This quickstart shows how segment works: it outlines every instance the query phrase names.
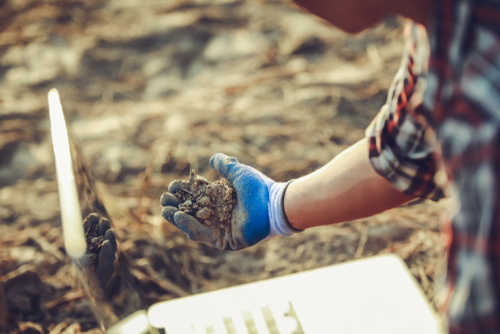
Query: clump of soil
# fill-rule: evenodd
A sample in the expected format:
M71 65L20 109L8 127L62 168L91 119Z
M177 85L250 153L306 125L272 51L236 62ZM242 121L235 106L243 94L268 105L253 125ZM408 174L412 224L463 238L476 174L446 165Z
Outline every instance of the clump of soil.
M183 202L178 206L179 210L189 214L205 225L224 230L228 229L231 221L232 211L237 203L236 193L234 188L229 180L223 178L215 182L210 182L204 178L195 176L195 171L191 169L189 181L179 180L173 181L182 184L180 190L174 195Z

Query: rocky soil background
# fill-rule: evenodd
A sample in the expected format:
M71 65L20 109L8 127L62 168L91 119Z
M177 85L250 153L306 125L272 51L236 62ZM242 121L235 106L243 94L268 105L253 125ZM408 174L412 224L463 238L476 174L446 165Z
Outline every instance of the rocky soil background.
M186 179L191 169L210 180L218 179L207 163L212 154L221 152L234 156L280 182L308 174L363 137L366 127L382 105L402 54L401 21L391 17L375 28L355 37L346 35L282 0L142 0L74 1L0 0L0 281L4 286L9 311L10 333L102 333L92 315L88 299L73 274L69 260L64 251L46 96L51 87L59 88L68 121L105 197L122 249L132 261L133 268L149 304L178 297L297 272L382 253L394 252L403 258L433 304L443 269L442 242L439 230L440 214L447 202L411 204L364 220L312 229L289 238L276 238L241 252L221 252L190 241L161 219L159 198L173 179Z

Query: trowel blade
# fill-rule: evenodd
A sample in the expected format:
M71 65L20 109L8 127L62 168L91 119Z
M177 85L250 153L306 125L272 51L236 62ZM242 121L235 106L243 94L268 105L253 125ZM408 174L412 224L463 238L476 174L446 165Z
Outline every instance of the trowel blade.
M58 91L55 89L51 89L48 94L49 107L52 139L55 158L56 170L60 203L64 242L66 251L72 258L77 259L81 258L84 254L86 250L86 244L83 227L81 210L73 168L67 129Z

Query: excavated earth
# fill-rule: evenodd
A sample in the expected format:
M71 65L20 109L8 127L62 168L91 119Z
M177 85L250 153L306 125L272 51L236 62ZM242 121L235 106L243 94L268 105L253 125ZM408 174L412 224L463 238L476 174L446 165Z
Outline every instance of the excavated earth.
M194 170L191 170L190 179L186 181L180 180L174 180L174 182L179 183L183 185L175 195L183 203L179 205L180 211L190 214L202 223L214 229L223 230L229 229L233 210L237 203L236 193L233 186L227 179L223 178L215 182L210 182L203 178L196 178Z

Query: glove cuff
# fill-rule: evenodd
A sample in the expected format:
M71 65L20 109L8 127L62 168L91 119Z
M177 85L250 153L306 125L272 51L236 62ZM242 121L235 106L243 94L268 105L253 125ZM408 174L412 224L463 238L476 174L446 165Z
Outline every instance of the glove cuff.
M286 236L290 236L295 233L301 232L302 230L294 228L289 222L286 216L284 208L284 195L287 188L290 183L295 180L292 180L285 183L275 183L270 187L269 200L270 232L269 237L276 235Z

